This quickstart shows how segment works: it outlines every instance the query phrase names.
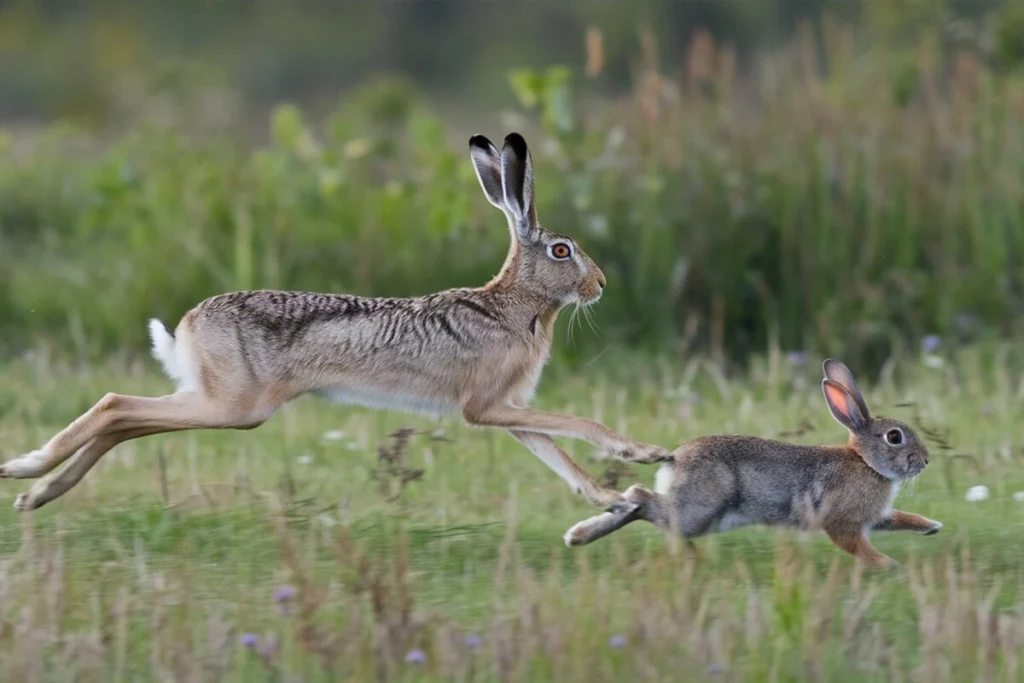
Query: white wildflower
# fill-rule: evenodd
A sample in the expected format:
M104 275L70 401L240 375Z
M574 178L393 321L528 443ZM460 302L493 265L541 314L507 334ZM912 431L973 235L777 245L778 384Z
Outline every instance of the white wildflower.
M966 501L971 502L975 502L985 500L989 498L989 491L986 485L977 485L969 488L965 497Z

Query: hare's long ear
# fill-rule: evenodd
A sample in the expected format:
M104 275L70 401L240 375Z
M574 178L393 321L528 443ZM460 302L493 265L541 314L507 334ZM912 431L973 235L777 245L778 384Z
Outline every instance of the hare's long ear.
M511 213L515 223L517 237L521 242L529 243L537 239L538 225L534 200L534 186L532 160L528 147L523 137L517 133L510 133L505 139L501 157L502 180L505 205Z
M497 149L489 139L482 135L473 135L469 141L470 156L479 182L485 195L490 203L503 211L507 211L504 199L504 192L502 182L501 157Z
M860 390L855 381L852 373L847 366L840 361L833 359L826 359L823 364L823 370L826 378L831 380L842 386L853 397L865 419L870 419L870 412Z
M845 387L830 379L823 379L822 384L824 396L833 417L842 425L852 432L860 432L868 423L868 416L863 414L855 398Z

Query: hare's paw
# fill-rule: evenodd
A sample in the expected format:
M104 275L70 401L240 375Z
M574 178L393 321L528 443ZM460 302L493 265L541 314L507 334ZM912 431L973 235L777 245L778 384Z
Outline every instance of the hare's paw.
M941 528L943 528L943 524L941 522L933 520L929 520L930 524L922 532L923 535L928 536L938 533Z
M21 512L26 512L35 509L30 492L26 492L18 495L14 501L13 508Z
M669 461L673 459L672 452L660 446L633 442L635 443L626 443L613 454L620 459L637 464L654 464Z
M618 515L629 515L637 511L640 507L637 503L631 502L625 498L614 502L605 509L606 512L612 513Z
M14 501L13 508L21 512L26 512L38 509L56 496L46 494L50 488L50 484L47 477L36 482L25 492L18 495Z
M15 479L34 478L39 477L46 473L45 465L46 463L46 455L42 450L37 450L20 457L9 461L5 463L0 464L0 478L10 478Z
M640 484L634 484L627 488L622 495L627 499L633 501L645 501L655 495L653 491L647 487Z

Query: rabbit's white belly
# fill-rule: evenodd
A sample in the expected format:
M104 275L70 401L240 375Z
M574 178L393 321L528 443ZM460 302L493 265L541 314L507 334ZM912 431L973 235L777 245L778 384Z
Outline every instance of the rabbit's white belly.
M441 397L425 397L400 392L358 387L329 387L315 392L333 402L349 405L357 405L369 408L391 410L435 416L447 415L456 412L459 407L457 403Z

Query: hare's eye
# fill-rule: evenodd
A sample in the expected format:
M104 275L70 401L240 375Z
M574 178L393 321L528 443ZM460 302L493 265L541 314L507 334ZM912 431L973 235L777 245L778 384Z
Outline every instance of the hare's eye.
M891 445L900 445L904 439L902 431L898 429L891 429L886 433L885 438L887 442Z
M549 246L548 251L550 257L555 260L566 260L570 258L572 254L572 250L569 244L564 242L558 242Z

